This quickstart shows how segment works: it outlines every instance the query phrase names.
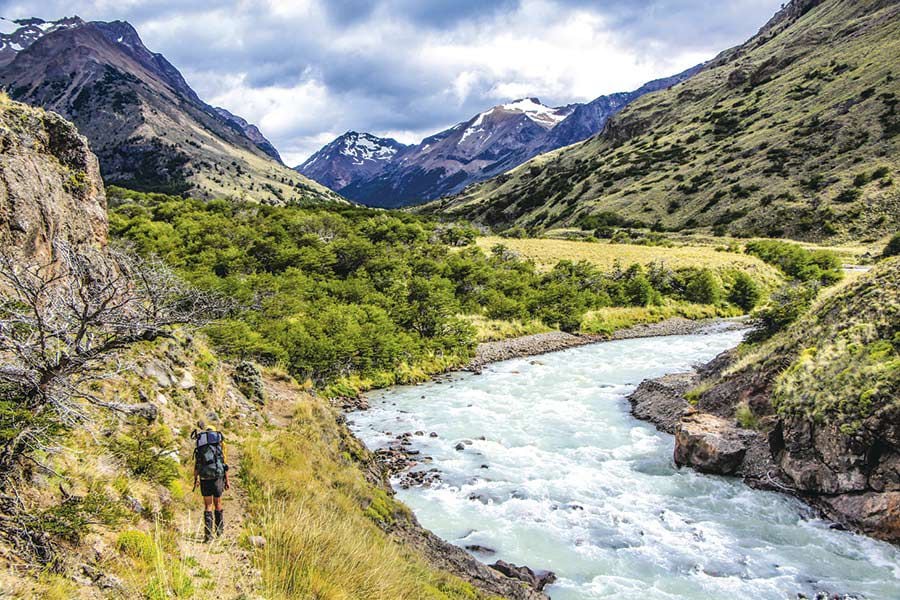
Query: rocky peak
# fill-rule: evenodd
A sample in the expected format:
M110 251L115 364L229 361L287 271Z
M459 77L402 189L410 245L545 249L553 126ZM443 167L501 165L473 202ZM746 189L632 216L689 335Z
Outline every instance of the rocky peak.
M97 159L91 151L85 138L79 134L74 126L56 114L11 101L4 95L0 95L0 181L0 241L6 247L16 248L23 256L46 260L53 256L53 242L64 242L73 246L105 247L107 240L106 198Z
M400 154L410 148L390 138L382 138L369 133L350 130L323 147L300 166L296 167L297 171L335 190L340 190L361 178L369 178L379 175Z
M14 20L0 18L0 66L7 64L16 58L17 54L45 35L58 30L82 26L85 22L77 16L63 18L55 21L45 21L39 18L30 18Z

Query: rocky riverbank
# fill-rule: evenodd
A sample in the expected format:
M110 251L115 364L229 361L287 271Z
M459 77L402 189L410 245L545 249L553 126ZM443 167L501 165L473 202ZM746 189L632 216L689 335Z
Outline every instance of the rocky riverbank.
M687 400L686 394L732 361L732 352L727 352L710 363L688 373L673 374L642 382L628 398L634 417L653 423L658 429L675 435L674 461L677 465L690 467L705 473L740 477L753 487L783 492L802 499L840 527L896 543L900 540L900 525L895 516L898 512L899 494L890 490L890 484L882 484L880 490L874 487L894 465L881 456L875 458L879 463L864 480L865 485L852 489L865 457L846 448L836 431L807 435L805 444L802 437L790 430L799 428L793 419L784 420L774 415L765 416L751 429L742 427L723 402L712 403L709 399L721 395L716 388L706 392L699 409ZM756 394L756 402L767 393L767 386L747 386L741 391L730 385L727 390L732 398ZM821 465L841 463L837 455L844 456L845 470L825 469ZM792 440L790 444L784 442L789 434Z
M745 323L739 319L715 319L693 320L677 317L654 323L637 325L617 331L610 335L573 334L557 331L482 343L478 345L475 358L467 365L466 370L477 371L489 364L522 357L533 356L606 341L647 337L694 334L714 329L720 331L722 327L746 327Z

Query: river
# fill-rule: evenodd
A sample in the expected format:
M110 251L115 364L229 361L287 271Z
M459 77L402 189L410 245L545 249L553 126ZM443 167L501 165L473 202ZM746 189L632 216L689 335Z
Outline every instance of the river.
M353 430L372 449L387 445L398 433L422 431L427 435L413 437L414 448L434 460L420 468L437 468L443 480L434 486L398 490L398 497L412 508L423 525L454 544L494 550L474 554L488 563L498 559L554 571L560 579L546 590L554 600L613 598L618 600L747 598L781 600L823 592L883 600L900 599L900 548L830 527L799 501L780 494L751 489L736 479L703 475L673 466L673 438L630 416L627 396L643 379L686 370L739 343L742 332L722 331L704 334L623 340L490 365L481 375L457 374L447 382L389 389L371 396L372 409L350 415Z

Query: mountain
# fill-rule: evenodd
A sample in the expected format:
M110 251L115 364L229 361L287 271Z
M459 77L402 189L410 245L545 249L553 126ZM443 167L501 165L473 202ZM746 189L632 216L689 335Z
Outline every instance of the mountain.
M748 42L723 53L683 83L637 100L607 122L602 133L586 142L537 157L513 171L422 208L426 212L473 219L498 228L519 225L539 230L563 226L633 223L672 229L709 228L721 233L808 238L876 238L900 224L900 193L893 180L900 168L897 58L900 54L900 3L886 0L793 0Z
M229 196L270 203L341 200L337 195L280 164L275 151L255 127L228 113L221 113L201 100L175 67L162 56L147 49L132 26L125 22L86 22L76 17L53 22L31 19L2 23L9 31L11 22L21 27L1 37L0 85L12 98L53 111L73 122L88 139L99 160L105 182L141 190L183 193L206 198Z
M425 139L419 144L404 148L375 169L344 161L336 168L342 175L336 179L329 175L326 161L335 160L333 152L327 149L342 142L339 137L296 170L356 201L373 206L394 207L412 204L459 192L467 186L504 172L541 153L581 141L599 132L608 118L639 97L675 84L691 76L699 70L699 66L674 76L648 83L637 90L600 97L587 104L573 104L556 108L545 106L536 98L524 98L494 107L448 129Z
M368 133L360 133L349 131L322 148L301 165L296 167L297 171L335 191L339 191L358 180L368 180L382 173L396 155L409 147L389 138L381 138Z
M254 143L263 152L277 161L282 162L280 155L274 146L261 132L256 125L250 123L241 117L235 115L226 109L221 107L213 107L217 114L222 117Z

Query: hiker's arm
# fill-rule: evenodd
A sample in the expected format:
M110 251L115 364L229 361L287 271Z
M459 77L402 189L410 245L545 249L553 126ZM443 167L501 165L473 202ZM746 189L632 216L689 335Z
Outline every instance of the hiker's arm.
M199 481L199 472L197 463L195 458L194 465L193 476L193 484L192 491L195 491L198 485Z

